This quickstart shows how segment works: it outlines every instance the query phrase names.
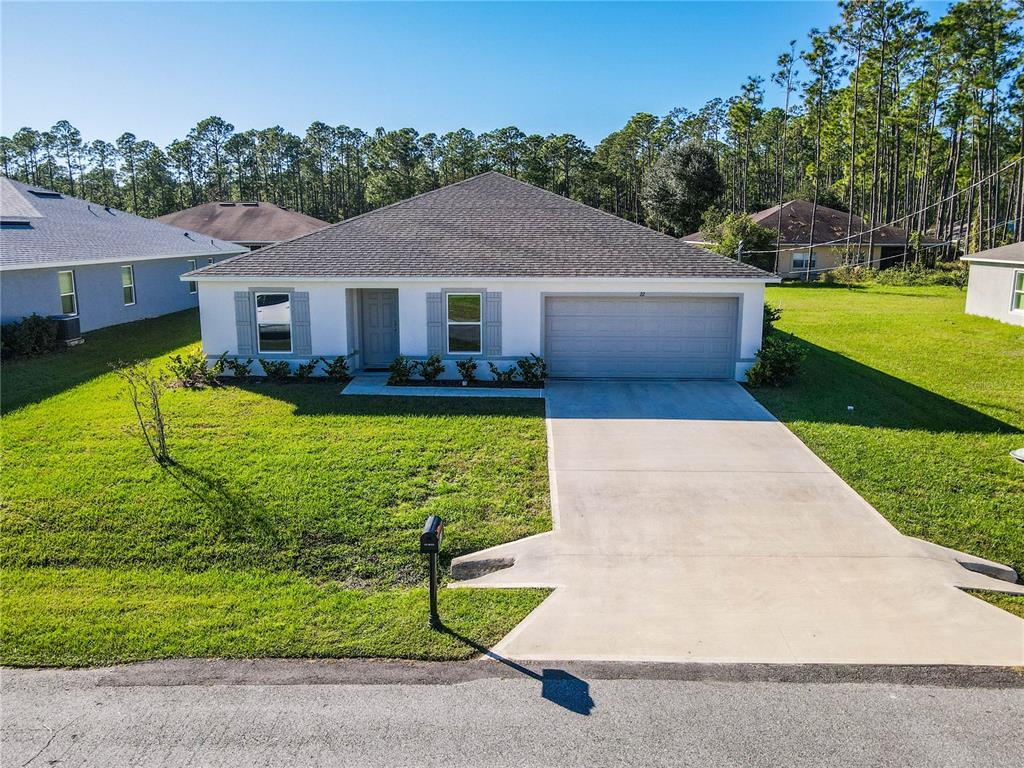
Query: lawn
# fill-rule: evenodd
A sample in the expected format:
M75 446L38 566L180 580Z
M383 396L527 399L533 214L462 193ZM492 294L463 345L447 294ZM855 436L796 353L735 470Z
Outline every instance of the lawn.
M23 665L76 665L181 656L260 656L464 658L477 652L457 635L481 645L493 644L541 601L541 590L442 590L440 612L454 633L431 632L426 626L425 563L415 548L424 517L437 513L447 521L444 560L550 528L543 404L534 400L341 397L330 383L258 384L199 391L171 390L165 395L173 467L159 468L131 428L132 414L107 363L120 358L162 359L197 342L199 321L194 311L89 334L86 344L59 355L4 364L2 372L2 524L0 547L3 569L0 663Z
M768 300L784 308L778 327L802 340L809 352L798 381L788 388L753 390L754 395L902 532L1024 570L1024 471L1007 454L1024 445L1024 329L964 314L965 293L951 287L841 287L788 285L768 289Z

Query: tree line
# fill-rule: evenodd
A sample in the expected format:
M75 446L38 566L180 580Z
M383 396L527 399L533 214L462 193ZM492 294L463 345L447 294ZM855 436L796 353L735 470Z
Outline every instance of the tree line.
M220 117L210 116L164 148L127 132L114 140L88 140L66 119L43 131L27 127L0 139L0 160L5 175L150 217L213 200L262 200L334 222L492 169L675 235L684 235L725 214L752 212L798 197L863 217L871 227L890 222L969 252L1021 239L1024 220L1024 64L1022 41L1023 0L960 0L935 20L910 0L840 0L840 23L793 40L779 55L772 70L750 76L731 97L714 99L695 111L679 107L662 116L639 112L593 147L573 134L531 135L512 125L477 134L464 128L439 135L407 128L371 131L314 121L301 137L278 126L240 131ZM765 106L764 87L770 80L783 94L781 106Z

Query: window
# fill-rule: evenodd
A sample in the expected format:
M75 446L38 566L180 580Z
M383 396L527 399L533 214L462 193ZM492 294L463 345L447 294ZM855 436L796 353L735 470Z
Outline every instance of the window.
M482 302L482 295L478 293L468 294L448 293L447 298L447 336L448 352L458 354L480 354L482 350L482 324L481 320Z
M813 269L816 267L816 257L811 255L807 252L794 252L792 258L792 266L793 270L804 269L805 271L808 267L808 258L810 255L810 268Z
M188 288L189 294L196 294L198 289L197 288L197 283L193 281L188 281ZM195 259L191 259L187 261L188 265L188 271L192 271L196 269L197 265L197 261Z
M61 307L62 313L66 315L77 315L78 313L74 271L59 271L58 277Z
M290 295L286 293L256 293L257 338L259 352L273 352L288 353L292 352L291 337Z
M1024 311L1024 270L1014 272L1013 292L1011 309L1015 311Z
M207 259L207 265L213 265L214 263L214 259L215 258L211 257Z
M123 294L123 302L125 306L131 306L136 303L135 292L133 267L130 265L121 266L121 279Z

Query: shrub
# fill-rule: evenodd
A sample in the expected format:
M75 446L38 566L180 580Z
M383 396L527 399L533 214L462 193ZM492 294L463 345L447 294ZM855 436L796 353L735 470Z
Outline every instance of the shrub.
M521 358L516 361L516 366L523 381L529 386L536 387L542 385L547 376L547 369L546 362L540 357L535 354L531 354L529 358Z
M433 382L444 372L445 367L439 356L435 354L422 361L415 364L420 376L427 382Z
M405 385L409 383L417 367L415 362L404 356L399 356L393 361L389 367L390 374L386 384L390 385Z
M314 358L305 363L297 365L294 372L295 379L306 380L312 376L320 359Z
M265 376L271 380L277 382L285 381L291 373L290 363L286 360L268 360L260 358L259 362Z
M115 373L125 384L125 393L133 406L139 433L157 463L164 466L174 463L169 454L167 443L167 422L162 412L161 396L165 388L164 379L158 374L154 376L148 363L140 361L130 362L119 361L111 365Z
M4 324L0 329L0 354L4 358L32 356L54 351L61 347L57 339L58 331L58 324L56 320L33 313L19 321Z
M822 273L820 277L820 281L826 284L837 284L846 286L869 281L874 277L875 270L862 265L852 265L848 264Z
M347 382L351 380L352 376L349 369L347 356L339 356L329 361L324 357L319 359L323 363L325 375L332 380L342 382Z
M456 366L463 381L469 384L476 380L476 372L478 368L478 363L471 357L457 360Z
M209 365L206 356L201 347L196 346L182 354L170 356L167 370L171 377L179 386L190 389L195 389L208 386L212 387L218 385L216 377L223 372L226 362L226 352L216 359L213 365Z
M235 377L246 377L251 375L251 368L254 361L252 357L244 361L234 359L224 358L224 365Z
M503 371L496 366L492 362L488 362L488 366L491 373L495 380L500 383L510 383L514 381L518 371L516 366L510 366L507 370Z
M762 334L763 338L768 336L774 329L774 323L780 319L782 314L782 309L766 301L763 303L763 323Z
M790 336L775 332L766 336L754 364L747 372L747 380L750 385L756 387L771 386L780 387L786 384L794 378L805 355L804 348Z

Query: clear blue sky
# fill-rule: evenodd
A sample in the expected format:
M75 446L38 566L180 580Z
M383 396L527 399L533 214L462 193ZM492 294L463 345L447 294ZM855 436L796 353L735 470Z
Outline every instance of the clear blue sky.
M2 132L8 136L24 124L43 130L61 118L71 120L87 139L114 139L126 129L163 146L212 113L243 129L276 125L301 134L312 120L364 128L412 126L422 132L442 132L464 126L478 132L514 123L529 133L573 132L593 144L639 110L662 114L677 105L695 109L712 97L733 95L748 74L768 74L789 39L803 40L812 26L825 27L837 19L835 2L527 3L84 3L2 3Z

